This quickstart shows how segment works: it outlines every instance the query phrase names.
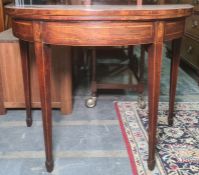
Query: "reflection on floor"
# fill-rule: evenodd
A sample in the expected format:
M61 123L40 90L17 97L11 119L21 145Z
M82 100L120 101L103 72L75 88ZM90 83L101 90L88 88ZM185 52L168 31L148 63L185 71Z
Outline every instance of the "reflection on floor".
M137 94L133 92L113 92L109 93L102 91L99 94L96 108L85 108L85 99L90 95L88 79L79 79L82 80L77 83L74 92L74 106L73 113L67 116L61 116L59 110L53 110L53 136L54 152L55 168L52 174L57 175L131 175L131 170L125 146L122 137L114 108L113 101L118 100L131 100L135 101L137 98ZM43 134L42 129L41 114L40 110L34 110L33 112L34 122L32 128L26 128L25 123L25 110L8 110L7 115L0 117L0 175L9 175L13 174L18 175L33 175L48 174L45 169L44 162L44 157ZM176 101L198 101L199 97L199 89L196 81L184 72L180 69ZM162 73L161 88L161 101L168 101L168 93L169 89L168 85L169 79L169 59L164 58ZM145 94L147 97L147 66L145 66ZM121 79L117 77L120 82Z

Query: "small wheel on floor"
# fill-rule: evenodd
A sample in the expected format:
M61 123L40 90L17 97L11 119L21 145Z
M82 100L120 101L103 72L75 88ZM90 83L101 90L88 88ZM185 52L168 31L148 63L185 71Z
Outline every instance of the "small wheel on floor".
M146 103L143 97L138 97L138 107L141 109L145 109L146 107Z
M91 108L95 107L96 105L96 99L98 98L94 97L89 97L91 98L88 98L85 102L86 107Z

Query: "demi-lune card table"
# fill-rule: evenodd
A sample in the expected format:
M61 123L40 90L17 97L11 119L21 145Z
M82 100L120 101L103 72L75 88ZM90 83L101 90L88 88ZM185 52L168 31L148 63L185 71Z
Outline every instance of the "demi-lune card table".
M34 48L38 72L40 92L42 107L43 126L46 158L46 167L48 172L52 172L54 165L53 161L52 142L52 123L51 104L50 81L50 55L50 45L85 46L122 46L146 44L148 47L148 99L149 121L148 133L149 139L149 147L148 166L151 171L155 165L156 135L158 105L159 100L163 42L166 41L172 41L172 51L170 82L169 124L172 124L173 118L174 103L176 90L177 73L180 57L180 48L181 38L184 34L185 18L192 13L192 5L8 5L5 12L12 17L12 23L13 33L20 41L20 45L22 61L27 117L27 125L31 126L32 122L30 96L30 90L28 50L28 42L34 43Z

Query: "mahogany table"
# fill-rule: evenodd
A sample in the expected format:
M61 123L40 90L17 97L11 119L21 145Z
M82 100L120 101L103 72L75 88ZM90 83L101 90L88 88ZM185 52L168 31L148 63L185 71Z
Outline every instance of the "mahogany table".
M173 51L173 55L171 63L170 88L169 124L172 124L177 77L177 73L180 57L180 48L181 38L184 34L185 18L192 13L192 6L188 5L155 5L149 6L145 5L139 6L133 5L129 6L125 5L92 5L88 6L84 5L28 5L22 6L8 5L5 12L12 17L13 34L20 39L20 44L22 59L23 74L26 100L27 120L27 125L31 126L32 122L30 96L30 89L27 48L29 42L34 43L36 60L38 69L40 92L42 107L43 126L44 134L46 158L46 165L47 171L51 172L54 166L53 162L52 147L52 126L51 105L50 82L50 45L57 45L80 46L120 46L148 44L148 86L149 126L148 130L149 136L149 149L148 166L151 171L155 165L156 130L158 105L160 89L161 68L162 60L162 50L164 41L172 41Z

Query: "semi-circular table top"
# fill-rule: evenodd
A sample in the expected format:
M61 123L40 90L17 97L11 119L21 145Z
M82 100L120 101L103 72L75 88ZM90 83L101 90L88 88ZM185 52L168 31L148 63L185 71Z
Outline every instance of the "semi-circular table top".
M146 20L167 19L185 17L190 15L192 12L194 6L186 4L176 5L16 5L12 4L5 7L6 13L15 18L33 19L58 20L94 20L92 19L103 20Z

